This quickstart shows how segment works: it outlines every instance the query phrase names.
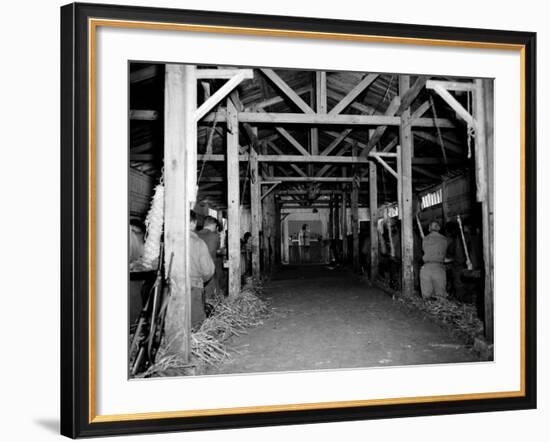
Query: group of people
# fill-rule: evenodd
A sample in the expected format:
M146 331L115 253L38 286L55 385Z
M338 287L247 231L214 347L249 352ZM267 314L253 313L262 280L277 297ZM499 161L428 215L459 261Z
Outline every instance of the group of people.
M302 225L301 229L297 232L289 236L289 262L295 264L299 263L303 264L312 263L321 263L334 265L341 260L341 240L337 239L323 238L322 235L311 232L308 223Z
M190 238L189 271L191 286L191 317L192 327L199 326L210 312L216 298L225 292L225 276L223 266L223 251L220 247L220 237L217 220L210 216L205 217L201 229L197 230L197 214L191 210L190 219Z

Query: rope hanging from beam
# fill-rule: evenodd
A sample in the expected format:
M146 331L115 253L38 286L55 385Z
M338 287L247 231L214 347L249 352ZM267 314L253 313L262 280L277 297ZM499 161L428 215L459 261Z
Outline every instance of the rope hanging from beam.
M215 132L218 119L218 111L219 107L217 107L215 113L214 119L207 143L206 148L206 153L207 155L211 153L212 151L213 135ZM202 162L202 163L199 175L197 181L197 187L199 184L207 161L206 157L205 157Z
M251 176L250 169L250 165L251 155L249 154L247 165L247 169L245 175L245 179L243 187L243 191L241 195L240 206L242 209L244 198L246 193L246 189L249 179L251 179L250 174Z
M472 125L468 123L467 126L467 133L468 159L472 158L471 157L471 143L472 141L475 137L475 129ZM467 92L467 109L470 114L472 114L471 105L471 92Z
M441 148L444 161L447 172L448 173L449 171L446 153L446 150L443 138L441 132L441 130L437 122L437 112L435 106L435 104L432 93L429 96L430 103L432 110L433 121L437 131L438 139Z

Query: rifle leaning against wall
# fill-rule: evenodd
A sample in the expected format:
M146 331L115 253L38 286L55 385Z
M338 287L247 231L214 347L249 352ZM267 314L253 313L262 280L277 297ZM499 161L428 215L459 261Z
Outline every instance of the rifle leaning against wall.
M130 358L130 374L134 376L148 367L154 364L156 354L160 345L164 328L164 319L166 311L166 302L168 295L168 286L163 279L164 244L161 242L161 247L155 281L149 292L146 302L141 311L134 336L129 350ZM168 267L167 277L168 281L170 277L173 255L172 253Z

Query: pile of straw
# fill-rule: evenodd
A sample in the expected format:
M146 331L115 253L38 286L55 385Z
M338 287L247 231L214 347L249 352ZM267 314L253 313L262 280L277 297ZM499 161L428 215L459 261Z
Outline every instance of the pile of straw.
M214 366L230 358L224 342L232 336L236 336L247 333L246 329L261 325L268 311L268 304L257 296L262 287L247 286L237 295L221 299L215 304L213 313L203 322L201 326L192 336L193 347L191 355L207 366Z
M477 317L476 305L461 303L453 300L442 298L438 298L430 300L426 300L417 295L408 295L403 294L397 298L405 304L412 305L437 320L447 325L449 325L471 344L475 338L483 334L483 322Z
M199 329L194 331L191 336L191 361L187 363L177 356L166 354L162 345L157 354L155 364L136 377L172 376L204 373L208 367L217 366L231 359L226 341L232 336L236 336L247 333L246 329L252 327L261 325L268 312L268 304L257 295L261 293L261 286L246 286L238 295L218 299L213 312L201 325Z

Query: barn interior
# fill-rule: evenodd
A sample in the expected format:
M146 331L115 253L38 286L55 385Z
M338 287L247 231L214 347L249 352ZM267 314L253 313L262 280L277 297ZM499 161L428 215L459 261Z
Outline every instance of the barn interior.
M192 253L189 240L190 208L197 214L199 230L205 217L215 217L219 224L221 289L225 298L235 297L250 285L262 286L275 317L268 317L242 337L233 336L233 346L241 348L234 359L209 370L213 373L354 367L485 360L493 341L493 166L493 80L390 73L348 72L146 63L129 63L129 220L137 235L150 235L151 221L145 226L156 196L164 201L160 215L163 252L158 266L148 270L130 267L130 295L129 310L131 335L148 308L147 295L160 267L171 293L167 308L179 309L176 320L167 311L164 326L178 328L177 348L185 362L193 358L189 264ZM447 266L448 301L475 320L478 328L466 341L442 325L439 302L421 297L419 274L422 263L422 240L435 220L455 250ZM130 234L130 261L135 260ZM164 194L155 195L160 182ZM307 231L307 246L301 231Z

